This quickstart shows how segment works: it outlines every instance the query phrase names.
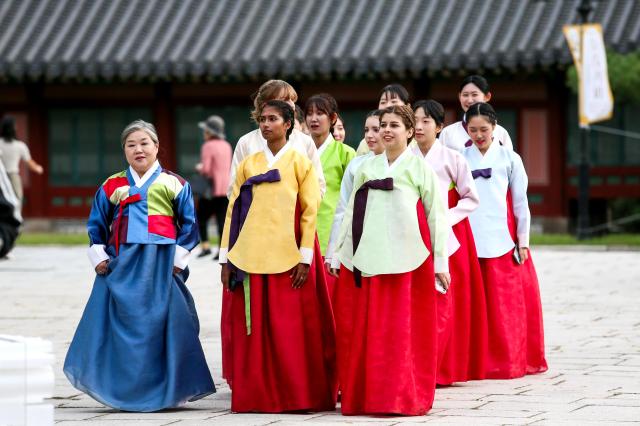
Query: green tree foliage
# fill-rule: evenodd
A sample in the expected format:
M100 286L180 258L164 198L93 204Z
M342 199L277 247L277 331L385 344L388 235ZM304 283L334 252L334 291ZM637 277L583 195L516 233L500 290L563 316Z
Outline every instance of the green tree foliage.
M635 52L627 54L621 54L608 50L607 53L607 59L609 78L611 87L615 100L621 102L628 101L634 103L640 103L640 52ZM578 93L578 84L577 73L575 65L571 65L567 72L566 84L574 93Z

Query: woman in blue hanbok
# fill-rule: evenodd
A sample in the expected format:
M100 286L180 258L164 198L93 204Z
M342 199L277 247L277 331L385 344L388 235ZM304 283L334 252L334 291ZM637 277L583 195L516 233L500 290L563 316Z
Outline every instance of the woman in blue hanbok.
M190 186L183 178L161 167L157 160L159 141L153 124L138 120L125 127L121 141L129 168L108 178L97 191L87 225L90 241L89 258L97 273L92 292L69 349L64 366L64 373L74 386L100 402L119 410L148 412L175 407L216 392L198 336L199 324L193 300L185 284L189 274L187 267L189 253L198 243L198 231Z

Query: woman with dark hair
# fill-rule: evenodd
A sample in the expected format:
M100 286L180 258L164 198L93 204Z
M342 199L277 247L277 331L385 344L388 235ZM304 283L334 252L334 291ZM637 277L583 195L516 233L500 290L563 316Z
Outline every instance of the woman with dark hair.
M317 177L310 160L292 147L288 139L294 126L294 111L286 102L271 100L263 105L259 116L260 130L267 143L264 150L246 157L238 166L222 238L220 257L222 282L230 296L229 312L230 348L231 357L227 364L227 379L232 387L231 410L235 412L288 412L333 410L336 403L335 326L316 235L316 221L320 197Z
M347 286L351 288L347 309L342 308L341 296L337 298L338 347L339 379L342 392L342 414L379 414L424 415L432 407L436 382L436 278L446 289L449 280L446 244L448 231L446 212L439 193L437 176L423 161L411 153L407 146L414 133L415 121L411 108L407 106L393 106L384 110L379 118L385 153L364 161L356 173L353 192L342 224L338 245L338 257L341 262L338 289Z
M424 160L435 172L439 179L441 196L444 204L448 209L449 224L452 228L448 243L449 267L451 278L451 286L446 293L438 296L438 331L439 335L437 384L446 385L457 382L484 378L484 356L486 352L487 328L485 297L481 273L468 216L478 207L480 200L468 164L461 154L442 145L437 136L444 125L444 109L441 104L434 100L419 100L414 105L414 114L416 121L416 146L411 149L413 153Z
M161 167L157 159L159 141L154 125L137 119L125 128L121 136L121 143L129 168L110 177L98 188L87 224L90 246L88 254L96 275L92 291L66 356L63 372L74 387L106 405L124 411L148 412L177 407L216 392L199 339L199 323L193 299L185 284L189 274L187 266L190 252L198 243L198 232L190 185L181 177Z
M383 87L378 96L379 101L378 105L378 109L382 110L390 106L410 105L409 93L405 87L397 83L393 83ZM359 144L356 151L357 156L365 155L370 151L364 138ZM416 144L411 140L409 146L411 147Z
M488 103L475 103L467 109L467 130L473 144L462 152L469 164L480 196L480 205L469 217L482 273L486 296L489 336L485 372L488 379L509 379L547 371L547 366L544 353L544 339L542 313L537 275L529 251L530 213L528 205L527 192L528 179L520 156L497 141L494 135L497 119L496 113Z
M16 135L15 119L11 116L5 116L0 123L0 158L12 184L15 193L21 205L23 198L23 187L19 172L19 166L21 161L25 162L31 171L38 174L43 174L44 168L32 159L28 147L24 142L17 140Z
M335 124L332 129L332 134L335 140L342 143L345 143L346 133L345 128L344 121L341 115L339 113Z
M337 142L331 133L331 128L336 124L338 109L337 103L331 95L325 94L319 94L311 97L306 101L305 112L306 120L311 136L315 143L319 153L327 188L318 212L318 219L317 230L322 254L325 255L329 239L335 211L339 199L341 182L348 164L355 156L355 151L347 145ZM329 288L332 295L334 290L334 281L332 277L328 277Z
M462 120L448 126L443 129L439 138L443 145L461 152L466 146L470 146L471 142L467 133L467 122L466 113L470 105L479 102L487 103L492 99L489 84L485 78L479 75L469 75L463 81L460 86L458 96L461 107L464 113ZM496 123L495 129L493 137L497 139L498 143L513 151L513 144L507 131L501 126Z

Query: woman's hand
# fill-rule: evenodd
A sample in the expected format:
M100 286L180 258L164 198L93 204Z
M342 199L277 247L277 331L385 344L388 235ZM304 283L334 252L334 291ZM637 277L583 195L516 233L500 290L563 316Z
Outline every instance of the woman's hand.
M441 282L445 290L448 290L449 287L451 282L451 278L449 273L447 272L443 272L445 273L436 273L435 275L437 279Z
M526 247L519 247L518 249L521 262L519 263L522 264L523 264L528 260L529 256L529 249Z
M310 269L310 265L302 263L300 263L295 267L291 271L290 277L292 278L292 287L296 289L301 288L306 281Z
M101 262L95 267L95 272L99 275L106 275L106 274L108 270L108 266L109 260L105 260Z
M230 291L230 286L229 288L230 282L230 271L227 263L223 263L221 266L221 281L223 286L225 290Z
M339 270L331 267L330 263L325 263L325 267L327 274L328 274L337 278L338 278L338 274Z
M177 274L181 273L184 270L176 266L174 266L173 269L173 273L174 275Z

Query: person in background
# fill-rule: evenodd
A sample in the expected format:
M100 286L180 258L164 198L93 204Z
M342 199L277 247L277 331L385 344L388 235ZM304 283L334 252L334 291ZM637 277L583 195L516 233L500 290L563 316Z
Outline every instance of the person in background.
M0 259L7 259L9 253L13 247L18 236L20 227L22 223L22 219L19 208L19 203L8 175L5 171L2 161L0 161Z
M498 115L488 103L475 103L466 110L466 126L472 144L463 150L463 155L469 164L480 196L480 205L469 217L482 273L486 297L488 325L489 330L485 369L487 379L510 379L547 371L544 349L544 332L538 280L529 249L530 217L527 195L528 179L520 156L493 137Z
M307 135L309 135L309 131L306 125L305 117L304 112L300 106L299 105L295 105L295 125L294 129L303 133Z
M344 143L346 138L346 135L344 123L342 117L338 114L336 123L335 124L332 129L332 134L335 140L339 142Z
M441 385L449 385L455 382L480 379L484 378L484 356L486 352L487 322L485 295L481 272L474 241L468 217L479 205L479 196L467 162L459 152L443 146L437 137L444 124L444 109L441 104L434 100L421 100L414 103L414 114L416 121L416 133L415 138L417 145L412 148L412 152L427 163L435 171L440 183L440 193L444 205L448 207L447 214L452 231L449 236L448 248L451 285L447 294L438 294L438 370L437 383Z
M317 94L308 99L305 106L305 114L307 125L320 156L323 171L326 181L327 190L318 211L317 230L320 246L323 256L325 255L329 239L335 211L340 195L340 187L347 165L355 156L355 151L347 145L335 141L330 129L335 125L337 119L338 105L334 98L328 94ZM327 277L330 292L333 298L335 281L334 277Z
M197 257L203 257L211 254L207 223L211 216L215 214L218 235L219 239L222 233L228 202L226 191L229 185L229 179L231 166L232 150L230 143L226 141L224 120L215 114L197 125L202 129L205 142L201 148L201 157L200 162L196 167L199 173L211 180L211 193L203 195L199 198L197 212L197 216L201 246L201 250ZM213 259L219 258L217 253Z
M87 254L96 273L92 291L67 353L63 370L72 386L104 404L122 411L150 412L177 407L216 392L199 338L199 323L193 299L185 284L189 275L188 266L190 251L199 243L191 186L181 177L163 168L157 160L159 141L155 127L150 123L137 119L125 127L121 136L121 144L129 168L109 177L97 190L87 224L90 246Z
M472 142L469 138L467 131L467 125L466 112L471 105L478 102L488 103L492 99L489 84L485 78L479 75L469 75L462 82L458 96L461 107L464 113L462 120L445 127L441 132L439 138L441 143L445 146L460 152L466 147L471 146ZM513 143L506 129L496 123L493 135L497 140L500 145L504 146L508 149L513 150Z
M11 116L5 116L0 122L0 158L12 184L15 193L21 206L24 194L22 183L19 172L20 161L22 161L26 163L30 171L42 175L44 171L43 167L32 159L28 147L24 142L17 140L16 133L15 119Z
M378 97L379 101L377 108L381 110L390 106L405 105L410 105L409 100L409 94L405 87L397 83L393 83L386 86L382 89ZM365 155L370 151L364 138L359 144L356 151L357 156ZM415 141L409 141L409 147L411 148L415 145Z

